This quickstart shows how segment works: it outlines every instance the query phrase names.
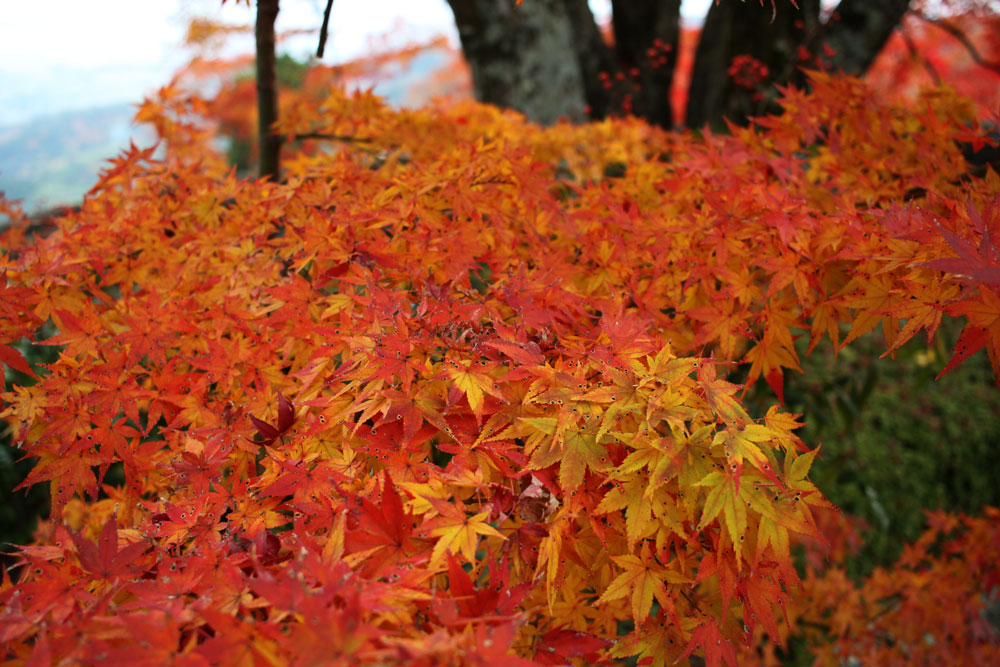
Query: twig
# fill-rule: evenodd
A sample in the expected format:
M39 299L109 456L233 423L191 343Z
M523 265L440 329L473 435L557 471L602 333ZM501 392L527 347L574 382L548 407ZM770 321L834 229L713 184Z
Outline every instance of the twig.
M921 55L908 31L901 24L900 29L900 33L912 57L920 61L924 68L929 74L936 85L940 85L942 81L940 74L929 60Z
M340 141L350 143L370 143L374 139L366 137L359 137L351 135L342 135L317 132L308 132L299 134L292 135L291 140L296 141L310 139L321 140Z
M963 30L957 26L947 21L931 17L918 10L910 10L913 15L922 20L929 23L950 34L963 45L975 63L980 66L1000 74L1000 63L988 61L983 58L975 46Z
M328 34L329 19L332 7L333 0L327 0L327 2L321 27L318 47L317 52L317 58L322 59L323 57Z

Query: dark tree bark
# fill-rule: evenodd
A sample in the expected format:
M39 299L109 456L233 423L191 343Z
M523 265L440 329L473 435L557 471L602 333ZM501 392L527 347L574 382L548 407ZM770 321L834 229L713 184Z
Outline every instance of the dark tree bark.
M547 124L561 117L579 121L585 114L597 118L627 111L668 127L673 123L669 100L679 36L680 0L614 0L614 46L606 44L586 0L531 0L518 6L504 0L448 0L455 15L463 49L472 71L477 100L521 110L531 119Z
M548 124L561 117L579 121L585 114L598 119L610 114L628 112L667 128L674 124L669 101L678 46L680 0L612 0L614 45L606 43L585 0L527 0L516 8L513 0L449 0L472 72L477 100L520 110L533 120ZM722 0L710 7L697 50L685 122L689 127L720 126L725 116L742 125L752 117L776 110L777 85L806 85L800 66L816 67L815 57L822 57L824 66L860 75L868 68L907 9L909 0L842 0L828 25L820 25L818 0L798 0L799 10L787 0L777 0L774 17L768 2ZM736 56L749 56L767 68L760 81L734 80L729 71Z
M841 0L834 13L836 20L830 20L824 28L822 40L835 51L831 64L845 73L859 75L864 73L870 66L895 28L899 25L910 4L909 0Z
M637 84L637 89L626 109L636 115L644 117L654 124L670 128L673 123L670 95L679 41L680 27L680 0L659 0L650 2L630 0L612 0L613 28L618 66L629 75L626 80Z
M575 36L563 0L531 0L519 6L504 0L449 0L456 22L463 50L472 72L477 100L519 110L531 119L543 123L553 123L561 117L576 121L583 120L585 103L583 77L577 59L565 57L575 51Z
M598 27L589 6L588 0L565 0L565 7L574 37L574 56L580 67L584 88L584 94L590 117L599 119L605 117L617 109L621 100L616 98L612 87L606 87L601 77L602 73L609 75L615 71L614 57Z
M258 0L255 30L256 44L256 72L258 119L259 176L278 181L280 173L280 157L281 137L272 133L272 127L278 118L278 95L276 75L275 34L274 26L279 10L279 0Z
M800 45L812 53L819 33L819 0L798 0L799 10L787 2L778 2L774 14L757 3L727 0L711 6L701 32L692 73L685 122L688 127L719 126L725 117L739 124L746 123L749 117L767 111L769 103L776 95L775 85L803 84L798 55ZM746 79L753 79L753 72L748 70L740 77L730 76L730 69L737 56L750 56L767 68L766 75L754 86Z

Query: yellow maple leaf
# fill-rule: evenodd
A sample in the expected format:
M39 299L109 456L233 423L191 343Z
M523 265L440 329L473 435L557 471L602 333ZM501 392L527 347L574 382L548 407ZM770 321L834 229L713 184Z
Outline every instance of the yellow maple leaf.
M458 506L451 503L429 499L441 516L431 520L429 524L431 536L439 538L432 551L429 569L433 570L442 565L447 552L461 555L469 562L475 562L476 558L475 553L480 535L499 538L502 540L507 539L486 521L489 512L481 512L468 517L463 506Z
M639 555L612 556L612 560L624 570L610 584L598 600L598 604L614 601L631 594L631 607L634 619L637 624L648 615L655 597L665 607L673 607L664 583L689 583L688 578L662 566L651 555L648 543L644 543Z
M488 394L503 400L503 397L499 390L495 379L489 375L471 369L472 360L464 360L460 365L456 363L447 369L447 374L454 384L454 388L465 394L472 410L477 416L481 415L484 401L484 394Z
M732 541L737 560L741 560L742 546L747 529L747 499L751 485L745 484L737 486L734 478L716 471L709 474L695 485L698 486L709 486L711 489L705 501L702 517L699 524L699 530L703 529L721 513L723 514L723 523Z

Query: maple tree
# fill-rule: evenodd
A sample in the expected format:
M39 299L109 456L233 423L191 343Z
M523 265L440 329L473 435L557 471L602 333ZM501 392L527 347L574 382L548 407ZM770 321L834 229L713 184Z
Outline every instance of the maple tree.
M996 590L996 511L979 520L933 515L931 533L908 551L893 576L874 574L863 594L835 568L795 570L791 547L841 554L850 529L808 478L818 448L797 438L798 417L781 409L785 375L824 339L840 349L880 327L889 355L922 332L933 339L945 317L965 321L947 372L982 348L1000 368L999 177L970 178L958 142L991 143L970 103L943 89L926 92L910 109L881 102L859 80L811 73L812 93L784 90L783 113L726 134L670 134L632 118L539 128L516 114L469 102L415 111L392 111L373 95L330 90L320 102L296 101L275 127L287 140L283 182L238 179L212 146L212 104L168 86L142 105L136 119L155 125L166 151L132 148L113 160L79 209L64 213L51 236L28 238L24 213L3 201L12 225L4 234L0 360L38 380L4 390L2 415L16 444L37 463L23 485L49 484L52 516L19 552L18 580L0 584L0 638L7 661L168 664L276 664L330 660L417 664L562 664L635 659L660 666L696 654L711 664L764 661L795 632L812 633L817 653L883 660L939 655L989 662L998 646L995 630L977 620L981 593ZM763 379L778 404L751 415L741 397ZM58 350L55 362L32 367L22 353L22 339ZM946 628L936 623L935 605L957 613ZM46 321L59 333L41 338Z

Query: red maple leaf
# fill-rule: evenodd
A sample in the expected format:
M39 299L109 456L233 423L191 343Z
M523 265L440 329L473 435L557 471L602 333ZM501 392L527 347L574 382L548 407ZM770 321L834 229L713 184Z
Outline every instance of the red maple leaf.
M96 544L79 533L70 531L81 565L92 574L104 579L125 575L134 571L133 562L145 552L149 544L147 540L140 540L119 550L117 520L113 514L107 520L99 536Z
M724 662L731 667L737 667L737 661L735 648L731 642L723 637L715 620L709 620L695 628L685 651L681 655L679 660L690 656L694 650L704 651L706 664L709 667L720 665Z
M576 658L582 658L588 665L596 661L598 652L610 646L612 642L588 633L567 629L556 629L545 633L539 640L534 657L536 663L544 665L560 665L565 664Z
M294 425L295 417L293 405L283 394L278 393L278 419L276 427L250 414L249 417L261 439L252 442L264 446L270 446L276 440L282 437Z

